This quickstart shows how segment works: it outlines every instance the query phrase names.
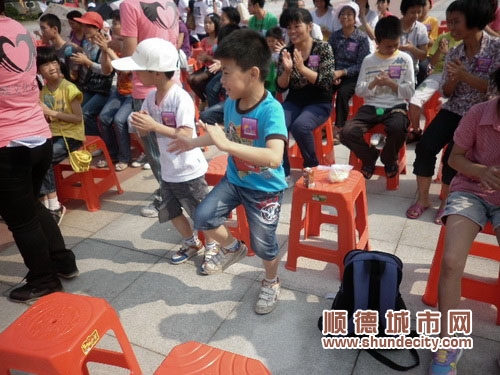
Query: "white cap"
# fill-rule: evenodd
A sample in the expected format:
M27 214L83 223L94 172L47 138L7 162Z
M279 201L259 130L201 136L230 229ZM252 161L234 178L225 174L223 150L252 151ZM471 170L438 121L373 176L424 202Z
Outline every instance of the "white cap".
M351 2L343 3L339 4L336 8L334 12L335 14L335 18L339 18L342 10L347 7L351 8L354 11L355 15L356 24L357 26L361 25L359 18L360 9L358 4L356 2L352 1Z
M118 59L112 61L112 65L116 70L123 71L144 71L167 72L179 70L179 57L178 52L172 43L160 38L151 38L144 40L138 44L136 50L132 56Z

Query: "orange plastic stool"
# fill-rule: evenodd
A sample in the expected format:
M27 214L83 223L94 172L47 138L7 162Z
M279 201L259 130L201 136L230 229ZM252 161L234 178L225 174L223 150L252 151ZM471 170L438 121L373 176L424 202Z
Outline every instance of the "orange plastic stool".
M139 136L135 133L131 133L130 136L130 143L131 147L135 148L140 152L138 153L143 153L144 151L143 147L139 140Z
M440 100L441 96L439 92L440 91L436 91L430 99L424 104L423 108L425 120L425 123L424 132L440 110L441 108L441 104Z
M399 178L400 174L406 174L406 143L404 143L399 152L398 163L398 172L396 176L392 178L388 178L386 182L386 186L387 190L397 190L399 187ZM386 135L384 129L384 124L379 124L372 128L367 132L366 132L364 137L366 141L369 145L372 134L381 134ZM353 166L355 170L360 170L362 166L361 160L357 158L355 154L351 150L349 160L349 164ZM383 166L377 166L373 175L386 176L386 174Z
M462 277L461 284L461 296L470 299L495 305L497 309L497 314L496 325L500 325L500 271L496 283L488 283L466 277ZM437 306L438 300L438 288L442 258L444 251L445 233L446 227L442 226L430 270L425 292L421 300L426 304L433 307ZM500 254L498 246L477 241L474 241L469 254L493 260L500 262ZM489 222L481 233L495 235L492 225Z
M354 94L352 98L351 99L352 104L350 105L349 110L348 118L346 119L352 119L356 114L361 106L364 105L364 99L355 95ZM336 92L333 96L332 101L332 111L330 117L331 122L334 126L335 125L336 115L335 104L336 106Z
M153 375L248 375L270 375L271 373L260 361L226 351L203 344L191 341L178 345L171 350L167 357Z
M98 136L87 136L83 147L90 152L100 149L103 153L108 164L108 168L92 168L87 172L75 173L69 164L58 164L54 166L54 171L56 182L58 198L62 202L72 199L84 200L86 204L88 211L96 211L100 209L100 204L99 197L116 185L118 194L122 194L123 192L115 172L112 161L110 157L104 141ZM63 171L72 171L69 175L63 177Z
M298 257L305 257L336 264L340 270L340 277L343 277L343 260L346 253L354 249L369 249L368 219L366 189L364 178L359 171L351 171L348 179L340 183L331 183L328 179L328 171L319 171L315 167L315 187L306 189L303 185L303 176L298 180L293 191L287 262L285 266L288 270L296 271ZM338 247L336 251L302 243L300 239L301 230L304 229L304 239L320 235L320 227L322 223L336 224L338 228ZM324 214L321 210L322 206L331 206L337 209L337 215ZM304 219L302 219L303 205L307 205Z
M333 131L331 118L328 118L327 121L315 129L313 131L316 155L318 160L321 165L330 165L335 163ZM298 169L302 169L304 161L297 143L296 143L288 149L288 156L291 168ZM326 132L326 144L323 144L323 128Z
M42 375L88 375L87 362L95 362L130 369L130 375L141 375L142 373L129 341L116 313L110 305L103 299L65 293L54 293L41 298L35 303L3 332L0 335L0 374L10 374L9 368ZM113 331L119 343L123 353L97 348L95 346L109 329Z
M237 225L234 227L228 227L233 236L245 243L248 249L248 256L254 256L255 254L250 246L250 231L246 215L245 209L243 205L239 205L236 209L237 217ZM209 186L216 186L224 176L227 168L227 155L221 155L210 160L207 172L205 175L205 179Z

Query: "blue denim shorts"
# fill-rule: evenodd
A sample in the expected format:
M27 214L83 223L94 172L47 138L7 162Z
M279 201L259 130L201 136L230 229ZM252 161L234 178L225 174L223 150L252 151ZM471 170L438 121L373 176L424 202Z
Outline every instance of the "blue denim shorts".
M471 220L477 224L483 229L489 220L495 230L500 226L500 206L496 206L488 202L482 198L472 193L464 192L453 192L449 194L444 214L442 218L444 224L448 215L458 215L463 216Z
M228 180L226 175L222 179L198 206L194 216L194 226L196 230L211 230L216 228L223 224L232 210L241 204L244 206L250 230L250 245L253 251L261 258L268 261L275 259L279 252L279 248L276 236L276 231L278 224L283 191L273 192L267 192L254 190L245 188L232 184Z

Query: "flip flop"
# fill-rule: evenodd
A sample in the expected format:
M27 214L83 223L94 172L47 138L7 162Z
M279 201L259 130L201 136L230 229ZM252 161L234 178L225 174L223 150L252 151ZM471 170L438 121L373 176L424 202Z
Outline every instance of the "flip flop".
M437 212L434 219L434 223L438 225L443 225L442 219L443 213L444 215L445 209L443 208L439 208Z
M411 206L410 206L406 212L406 214L407 218L412 219L417 219L421 217L422 215L429 207L425 207L419 204L420 203L415 203Z

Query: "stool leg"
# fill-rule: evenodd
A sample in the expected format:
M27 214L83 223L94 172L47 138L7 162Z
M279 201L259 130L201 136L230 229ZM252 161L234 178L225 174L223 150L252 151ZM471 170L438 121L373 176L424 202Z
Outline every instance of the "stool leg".
M306 219L308 226L306 238L310 236L320 236L321 214L322 216L321 209L321 204L310 203L307 204L308 208Z
M142 371L136 358L131 345L125 332L119 321L117 314L113 310L113 313L116 317L116 323L112 329L119 343L122 350L123 354L125 360L128 365L128 369L130 369L130 375L142 375Z
M445 226L442 226L439 237L435 252L430 269L425 292L421 300L426 304L433 307L437 306L438 296L438 285L439 281L442 258L444 250Z
M357 231L358 231L360 239L359 248L363 248L365 250L369 250L369 237L367 217L368 217L367 206L367 200L366 195L364 189L358 196L355 203L356 211L356 219L355 217Z
M386 189L389 190L398 190L399 186L399 171L396 176L392 178L386 178Z
M83 172L81 177L82 181L82 189L85 195L85 200L88 211L96 211L100 209L100 204L99 197L96 192L94 180L92 173L92 169L87 172ZM85 186L91 187L93 188L85 188Z
M292 271L296 271L297 265L298 251L297 247L299 246L300 238L300 234L302 227L302 211L303 203L298 197L295 189L293 196L298 198L293 199L292 204L288 245L287 261L285 265L285 268ZM307 221L307 218L304 220Z

